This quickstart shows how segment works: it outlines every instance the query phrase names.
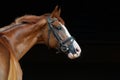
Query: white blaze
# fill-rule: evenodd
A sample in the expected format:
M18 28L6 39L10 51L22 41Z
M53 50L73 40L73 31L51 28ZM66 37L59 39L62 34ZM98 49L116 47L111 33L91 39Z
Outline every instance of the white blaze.
M81 49L78 43L74 40L73 42L73 46L76 51L76 53L68 53L68 57L71 59L73 59L79 57L81 52ZM64 25L60 23L60 24L64 30L66 32L64 32L67 37L67 38L71 37L71 36L67 29Z

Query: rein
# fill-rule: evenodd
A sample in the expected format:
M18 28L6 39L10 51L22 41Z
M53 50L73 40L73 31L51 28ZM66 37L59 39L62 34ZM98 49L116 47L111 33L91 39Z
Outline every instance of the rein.
M74 39L73 37L70 37L63 41L54 28L52 24L53 22L57 20L57 18L52 18L48 17L47 19L48 25L48 47L49 45L50 35L51 31L57 40L58 41L58 45L59 44L57 48L58 50L58 52L64 52L65 53L69 51L69 49L72 49L72 47L71 47L73 43ZM71 43L67 46L66 43L69 42Z

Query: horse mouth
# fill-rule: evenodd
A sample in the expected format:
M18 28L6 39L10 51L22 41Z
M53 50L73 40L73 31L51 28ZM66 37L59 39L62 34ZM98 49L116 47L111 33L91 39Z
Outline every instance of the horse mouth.
M68 58L72 59L76 59L76 58L80 57L81 50L80 52L80 50L75 53L69 53L67 54Z
M76 59L77 58L81 55L77 54L74 54L70 53L68 54L68 58L72 59Z
M68 58L73 59L78 58L79 57L81 53L81 49L77 42L75 40L73 43L73 46L70 46L69 51L67 54L68 56Z

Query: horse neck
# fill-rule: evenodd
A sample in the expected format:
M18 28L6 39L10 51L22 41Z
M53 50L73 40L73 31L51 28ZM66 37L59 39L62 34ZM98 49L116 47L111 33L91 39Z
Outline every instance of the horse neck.
M4 31L3 33L6 38L8 41L10 46L13 51L13 53L18 60L20 60L31 47L33 47L33 45L35 45L37 41L37 37L41 35L43 33L40 31L40 27L33 27L36 25L28 25L24 24L20 26L16 26L16 29L15 27Z

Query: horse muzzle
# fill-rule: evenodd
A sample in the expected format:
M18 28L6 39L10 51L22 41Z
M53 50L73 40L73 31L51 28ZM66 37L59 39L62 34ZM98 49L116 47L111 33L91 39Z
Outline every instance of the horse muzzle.
M69 48L67 55L68 55L68 58L73 59L74 59L79 57L81 53L81 49L77 42L74 40L73 44L70 45Z

